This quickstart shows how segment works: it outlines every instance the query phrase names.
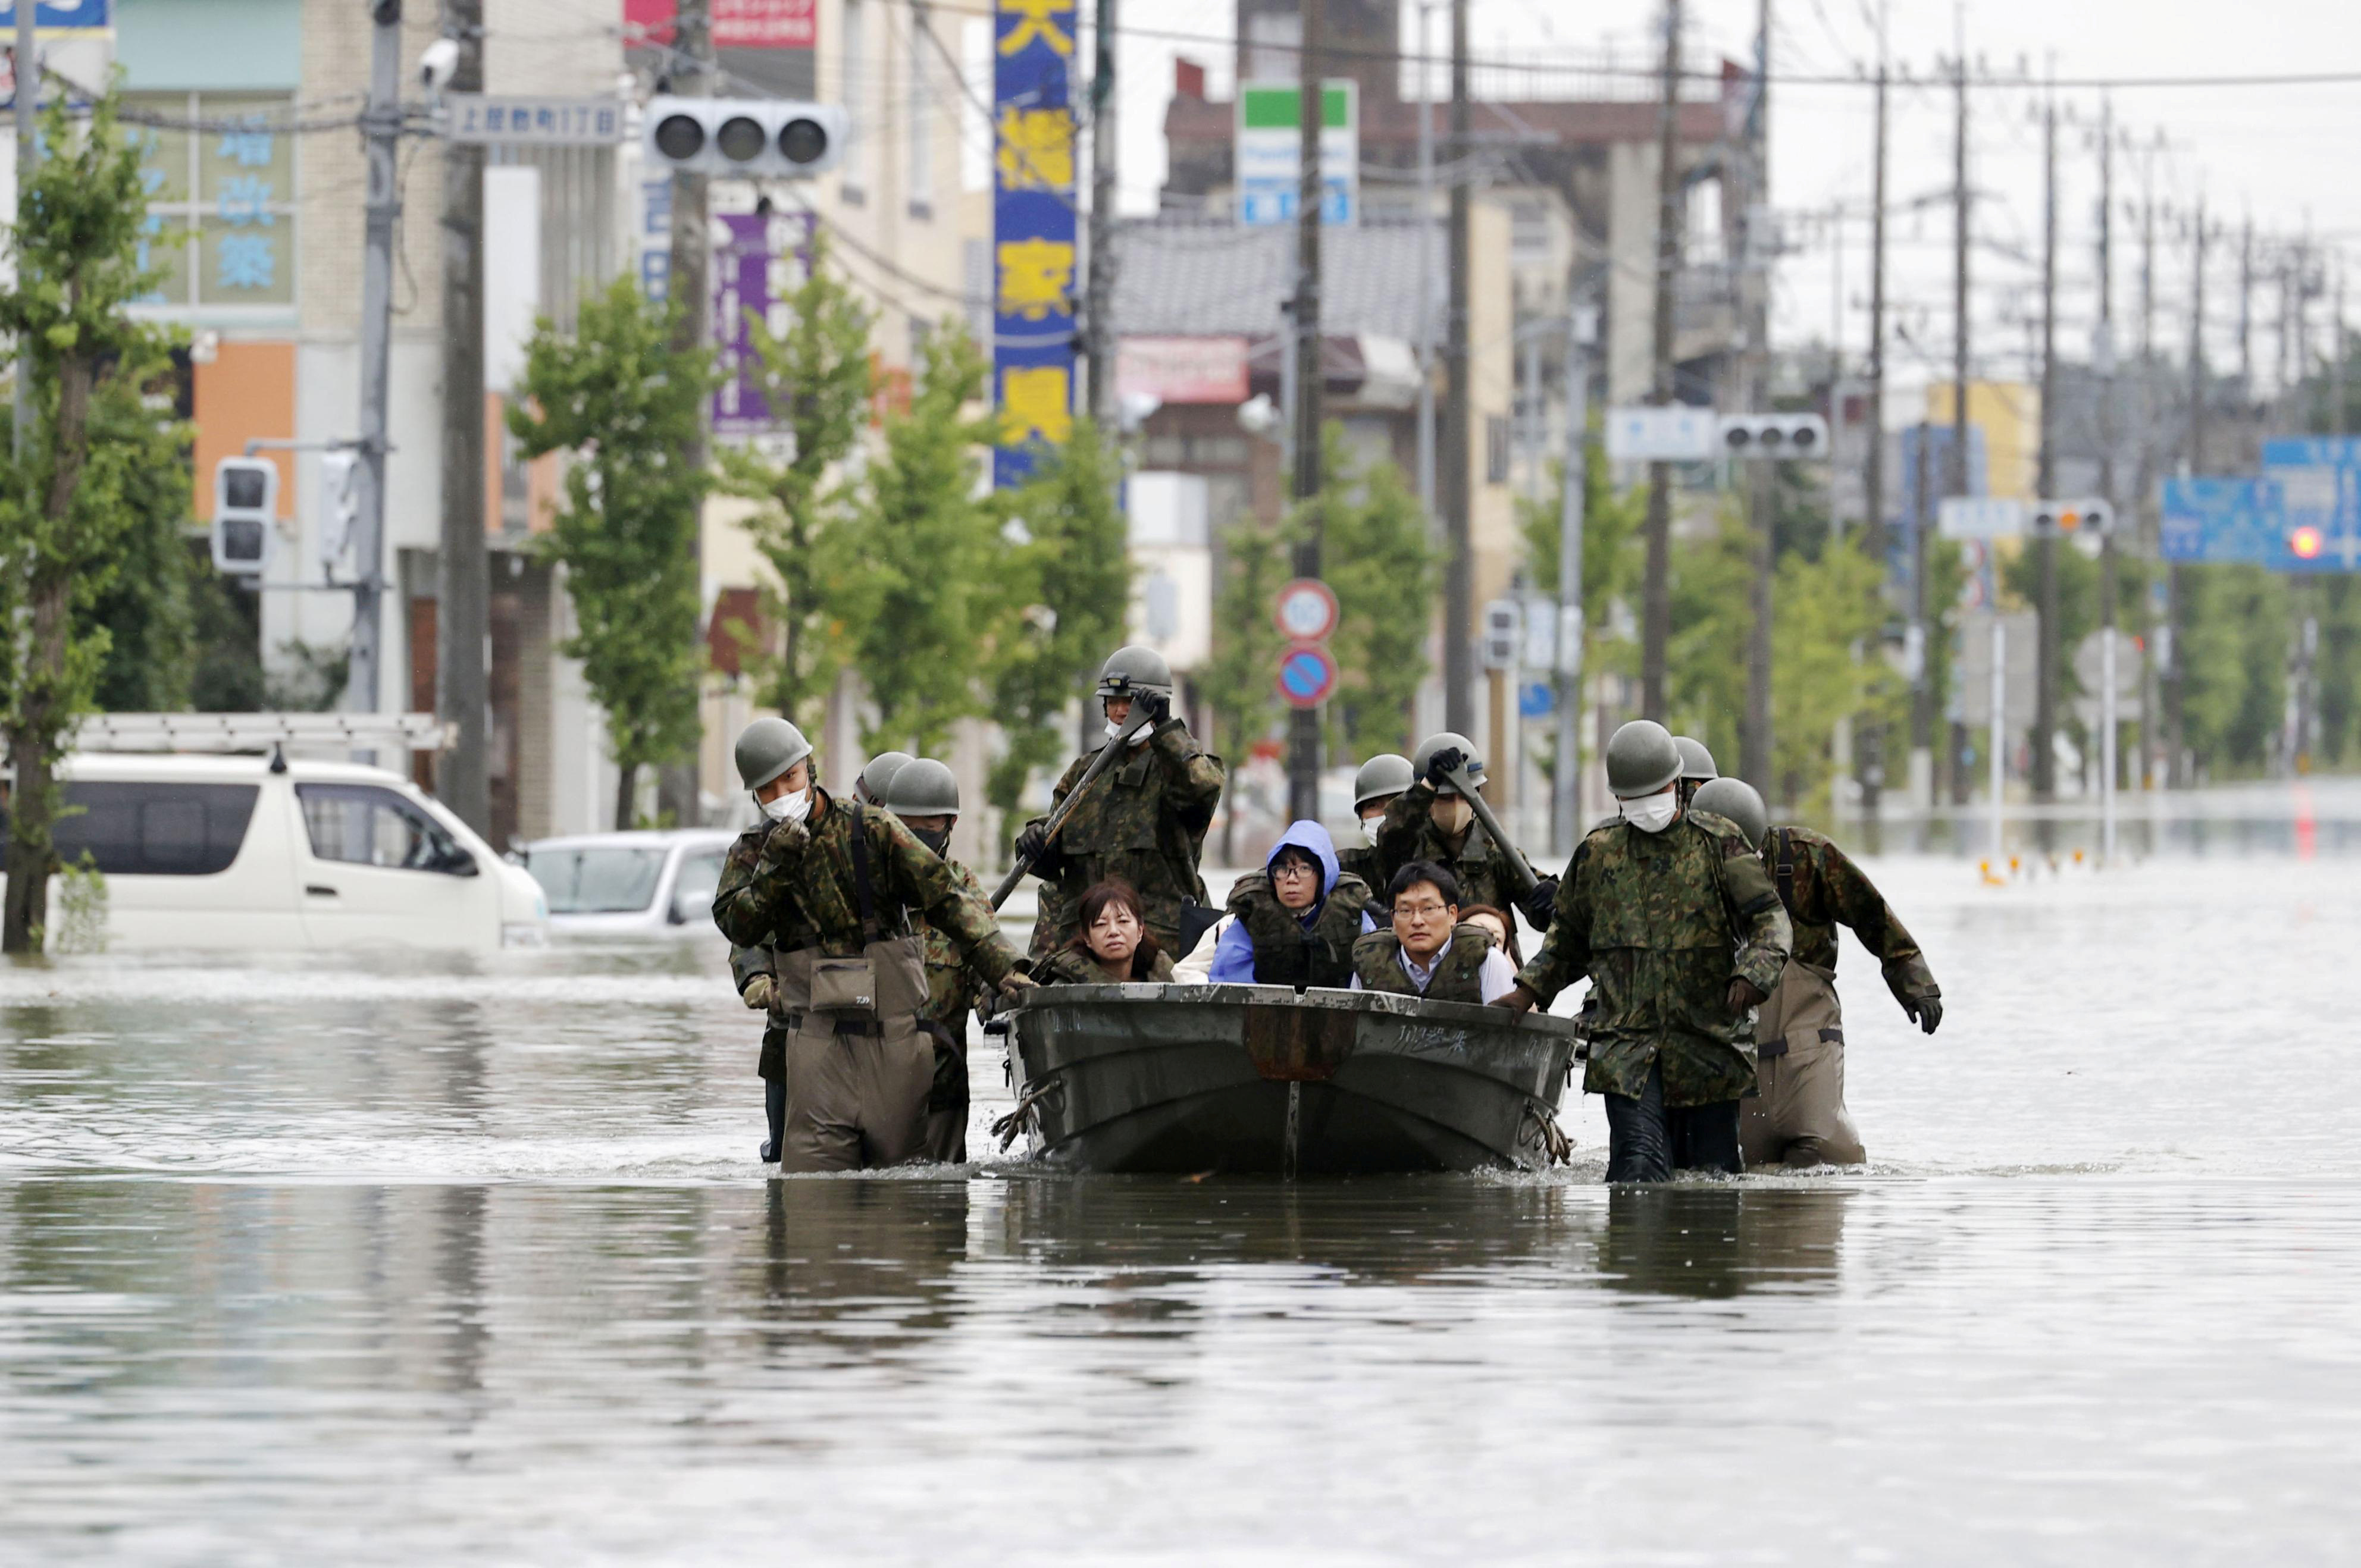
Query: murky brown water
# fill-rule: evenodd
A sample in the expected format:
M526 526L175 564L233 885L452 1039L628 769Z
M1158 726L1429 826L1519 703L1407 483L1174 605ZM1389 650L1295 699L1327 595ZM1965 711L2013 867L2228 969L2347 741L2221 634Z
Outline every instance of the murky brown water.
M216 961L126 954L0 973L0 1561L159 1563L506 1562L1186 1563L2339 1561L2361 1552L2361 1156L2352 1132L2361 1038L2347 1001L2361 925L2361 861L2182 860L1987 890L1956 861L1894 861L1877 870L1928 948L1951 1011L1937 1039L1911 1033L1857 948L1844 956L1854 1107L1877 1162L1864 1173L1609 1192L1597 1185L1603 1126L1595 1102L1568 1108L1580 1162L1551 1179L1441 1179L1324 1184L1050 1178L1013 1165L781 1182L762 1179L752 1020L730 1001L718 948L561 950L473 962Z

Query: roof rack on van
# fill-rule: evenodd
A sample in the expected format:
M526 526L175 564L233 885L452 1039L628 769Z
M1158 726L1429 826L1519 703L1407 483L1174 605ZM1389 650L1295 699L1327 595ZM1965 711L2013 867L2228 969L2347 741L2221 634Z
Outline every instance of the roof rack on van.
M452 745L452 727L430 713L97 713L82 719L71 749L82 751L261 752L279 747L325 751L370 750L440 751Z

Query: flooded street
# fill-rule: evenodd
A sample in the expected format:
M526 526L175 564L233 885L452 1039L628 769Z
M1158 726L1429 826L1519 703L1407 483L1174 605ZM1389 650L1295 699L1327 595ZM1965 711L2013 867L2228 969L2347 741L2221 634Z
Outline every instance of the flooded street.
M719 947L561 948L476 960L101 957L0 973L0 1558L27 1563L713 1563L788 1552L798 1562L1168 1563L2349 1561L2361 1550L2361 1147L2354 1136L2361 860L2180 855L1990 888L1952 858L1872 862L1943 983L1949 1016L1931 1041L1910 1028L1849 935L1839 969L1867 1170L1608 1192L1598 1102L1568 1096L1576 1167L1549 1176L1315 1183L1049 1177L1011 1162L861 1179L764 1179L755 1018L734 1004ZM1006 1105L995 1047L977 1047L975 1134Z

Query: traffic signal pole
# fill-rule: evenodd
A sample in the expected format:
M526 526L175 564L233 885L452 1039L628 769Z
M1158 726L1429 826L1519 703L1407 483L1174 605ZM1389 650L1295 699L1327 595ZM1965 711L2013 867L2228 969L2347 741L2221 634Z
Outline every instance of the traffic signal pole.
M369 88L361 123L368 165L361 317L358 449L362 473L357 523L355 607L347 691L347 707L363 713L379 710L382 661L382 610L393 255L401 203L396 151L401 126L400 82L401 68L401 0L369 0L372 29ZM374 751L359 751L356 760L374 762Z
M701 171L675 168L672 177L666 298L673 303L672 343L675 349L693 350L706 344L710 309L709 269L713 244L710 232L709 177ZM686 97L713 97L716 63L710 22L710 0L679 0L668 70L671 93ZM694 752L658 770L658 812L682 826L695 825L699 819L697 759ZM691 472L702 472L708 457L704 427L705 406L701 404L697 436L683 459ZM697 562L700 610L702 607L702 537L701 513L689 532Z
M1302 0L1299 99L1298 277L1292 313L1295 388L1292 496L1306 510L1304 535L1295 548L1293 566L1297 577L1318 579L1323 551L1316 509L1322 488L1323 367L1322 363L1322 208L1325 188L1321 156L1324 114L1324 93L1320 70L1322 0ZM1317 821L1322 709L1298 707L1290 715L1288 772L1290 818Z

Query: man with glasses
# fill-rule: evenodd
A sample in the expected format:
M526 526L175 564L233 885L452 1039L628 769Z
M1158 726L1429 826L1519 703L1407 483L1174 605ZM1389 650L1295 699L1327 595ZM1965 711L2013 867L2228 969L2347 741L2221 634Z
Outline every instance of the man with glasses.
M1392 928L1370 932L1353 946L1353 989L1389 992L1433 1000L1477 1003L1491 1002L1515 990L1516 971L1483 927L1458 923L1459 884L1450 871L1431 861L1412 861L1398 872L1389 886L1392 901Z

